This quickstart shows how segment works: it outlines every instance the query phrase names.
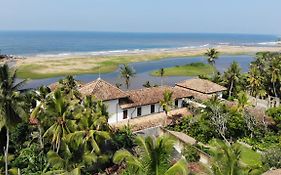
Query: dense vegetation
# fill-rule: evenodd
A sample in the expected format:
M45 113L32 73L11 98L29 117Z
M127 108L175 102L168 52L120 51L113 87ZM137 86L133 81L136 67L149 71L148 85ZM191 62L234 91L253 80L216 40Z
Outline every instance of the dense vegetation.
M222 75L218 72L211 76L200 76L206 78L212 81L227 87L227 91L223 96L232 102L226 103L215 97L205 102L206 108L200 109L189 106L189 110L193 111L193 115L187 116L177 122L172 126L167 127L172 130L183 132L195 138L202 143L210 145L214 138L222 140L229 144L239 141L249 144L253 151L258 150L266 152L258 165L266 169L270 167L280 168L279 162L281 161L280 156L275 155L280 152L281 129L280 131L281 119L281 106L277 107L269 108L266 112L271 122L265 122L265 118L259 118L255 112L259 107L255 108L256 104L248 99L251 96L262 99L266 98L270 96L280 100L281 94L281 53L257 53L256 59L251 63L249 72L243 74L238 63L233 62L227 70ZM198 146L201 149L211 154L208 148ZM241 157L251 157L250 153L246 153ZM209 56L209 58L217 58L214 56ZM215 65L211 61L210 64Z
M250 111L254 104L249 101L249 96L263 98L269 95L277 98L281 98L281 55L277 53L258 53L256 60L252 62L249 72L243 74L238 64L234 62L223 74L214 72L211 77L205 77L228 88L227 92L223 95L232 102L226 103L215 97L207 101L202 102L206 107L201 109L188 106L192 114L173 122L174 124L166 127L169 129L185 133L195 138L201 143L195 146L186 145L182 152L182 159L174 160L173 147L176 141L167 137L154 138L150 137L145 138L134 135L128 126L121 129L113 129L107 122L109 116L105 104L91 96L82 96L77 89L77 83L71 75L60 81L56 89L52 91L47 87L41 87L35 90L20 90L25 81L21 82L16 82L16 73L3 64L0 68L0 174L74 174L93 174L102 173L111 174L115 173L127 175L140 174L146 175L175 174L183 175L191 173L187 168L187 164L199 161L198 149L207 153L212 157L208 174L220 175L237 174L260 174L271 167L280 168L281 112L281 106L268 109L265 113L272 119L272 123L267 123L257 117ZM164 110L167 118L173 104L172 99L173 93L165 92L160 103ZM122 66L121 75L124 80L124 85L129 88L131 78L135 75L134 70L126 65ZM210 66L215 66L215 61L218 57L218 51L210 49L207 54ZM246 142L251 148L242 147L239 142ZM264 156L258 153L256 149L265 152ZM162 78L165 73L164 68L160 73ZM147 87L154 86L147 82ZM250 159L259 159L254 162Z

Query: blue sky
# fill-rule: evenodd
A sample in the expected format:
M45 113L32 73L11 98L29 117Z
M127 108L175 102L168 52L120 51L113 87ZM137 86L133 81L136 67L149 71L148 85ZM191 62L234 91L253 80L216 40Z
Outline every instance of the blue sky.
M0 30L58 30L101 31L140 32L185 32L208 33L242 33L265 34L281 34L281 15L280 10L281 4L281 0L0 0Z

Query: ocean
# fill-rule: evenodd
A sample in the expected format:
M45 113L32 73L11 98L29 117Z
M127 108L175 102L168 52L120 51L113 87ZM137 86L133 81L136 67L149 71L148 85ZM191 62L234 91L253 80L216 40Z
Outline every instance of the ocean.
M259 46L264 47L277 45L278 36L270 35L254 35L232 34L188 34L156 33L120 33L98 32L34 32L30 31L14 32L2 32L0 34L0 49L2 54L21 56L45 56L49 57L54 56L79 54L94 55L118 53L134 52L147 50L164 49L196 48L199 47L208 48L217 45ZM181 58L170 58L159 60L129 64L136 70L136 75L133 79L130 87L133 89L138 88L142 88L142 84L149 80L153 84L159 84L161 80L159 77L154 77L150 75L151 71L156 70L160 68L164 68L196 62L207 62L204 57L185 57ZM237 61L244 72L248 70L248 67L254 56L245 55L229 56L222 54L216 64L217 69L222 72L230 65L232 61ZM48 85L64 77L53 77L42 79L31 80L22 88L36 88L43 85ZM100 77L113 84L123 82L120 78L118 70L113 71L115 72L101 74ZM175 83L193 77L180 76L175 77L166 77L164 81L165 85L169 85L173 86ZM97 74L85 74L75 76L75 78L86 83L94 80L100 76Z
M211 47L214 45L224 45L259 46L274 46L279 36L271 35L259 35L237 34L212 34L178 33L129 33L107 32L81 32L35 31L0 31L0 49L2 54L25 56L48 55L48 56L55 55L65 55L78 53L79 54L101 54L133 51L155 49L187 48L206 47Z

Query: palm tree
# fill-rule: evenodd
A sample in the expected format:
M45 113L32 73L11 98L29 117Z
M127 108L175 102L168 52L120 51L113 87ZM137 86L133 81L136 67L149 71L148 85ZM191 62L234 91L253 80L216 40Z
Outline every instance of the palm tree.
M214 66L215 64L216 59L218 59L219 53L215 48L211 48L209 49L208 49L206 53L203 55L207 56L207 60L210 65Z
M246 109L244 108L250 105L250 104L248 96L246 92L240 91L242 92L238 93L236 101L238 102L237 106L237 110L239 111L243 111Z
M163 69L162 67L159 71L159 72L161 79L161 86L163 86L163 77L165 73L164 67Z
M75 118L77 121L77 126L76 130L72 133L68 134L67 138L71 141L77 143L77 146L84 145L86 150L88 150L92 153L95 152L96 154L100 154L100 144L106 142L104 141L110 139L110 135L109 133L110 129L107 122L108 116L105 105L101 102L95 102L91 99L93 98L89 96L85 98L82 108L81 107L82 111L79 111Z
M37 105L32 111L29 120L31 124L37 125L38 130L39 134L38 137L41 149L43 149L44 145L42 135L42 129L43 129L41 125L40 116L46 108L48 97L49 96L51 91L50 90L48 87L42 86L36 91L35 92L34 99L38 101Z
M18 83L14 80L16 80L16 71L11 71L6 63L2 66L0 66L0 128L1 130L4 126L6 129L6 144L4 153L5 165L5 174L8 175L8 164L9 142L9 134L10 128L15 126L19 121L20 123L21 117L25 117L25 111L23 108L24 105L21 94L20 95L19 89L25 82L25 80Z
M120 74L122 79L123 78L125 80L126 88L129 89L129 87L130 79L136 75L134 74L136 74L134 69L128 65L127 64L123 64L120 69Z
M171 109L173 106L173 100L172 98L173 92L167 91L166 90L163 94L163 98L160 102L160 105L163 109L165 113L165 115L166 117L164 120L164 127L166 124L166 119L167 117L168 119L168 113Z
M235 88L238 88L235 86L237 86L240 80L241 76L241 69L237 62L233 61L235 62L232 62L232 63L228 69L224 74L224 78L226 83L226 85L228 88L228 96L231 97L233 93Z
M271 78L270 80L272 84L273 90L273 94L274 92L275 97L278 97L278 95L276 87L276 83L281 81L281 61L279 59L281 58L278 58L274 57L271 62L270 65L269 70L270 76L271 74Z
M78 90L78 86L77 82L74 78L74 77L70 75L68 76L67 76L59 82L61 85L61 89L64 93L64 95L69 97L71 99L69 100L80 99L81 96Z
M60 153L55 152L51 150L47 153L47 156L49 165L51 165L52 169L46 173L43 174L48 175L56 174L60 175L70 174L73 175L80 175L81 173L81 169L91 165L97 161L97 156L93 153L90 152L79 146L77 147L72 141L70 142L63 138L62 141L61 149Z
M262 90L263 83L263 79L264 79L261 75L260 71L259 70L255 65L251 65L250 70L249 69L247 80L249 85L250 93L252 96L257 97L257 94L258 96L260 90Z
M47 129L43 136L44 137L50 137L52 141L53 149L58 153L59 151L62 139L73 130L76 128L76 121L71 118L69 110L70 106L69 105L64 98L60 90L55 91L55 92L53 97L46 107L46 116L44 117L48 118L49 122L51 121L52 125Z
M137 156L134 155L130 152L126 150L120 150L116 152L113 158L113 162L120 165L123 161L126 165L126 172L136 175L175 175L173 174L182 175L187 175L187 169L185 160L179 160L178 162L171 166L172 156L173 147L176 142L170 138L164 136L155 138L154 140L151 136L144 138L139 135L136 139L137 146L136 150Z
M221 141L218 141L217 139L217 146L213 160L212 165L212 174L215 175L239 175L243 174L243 168L240 162L240 148L238 144L229 145Z

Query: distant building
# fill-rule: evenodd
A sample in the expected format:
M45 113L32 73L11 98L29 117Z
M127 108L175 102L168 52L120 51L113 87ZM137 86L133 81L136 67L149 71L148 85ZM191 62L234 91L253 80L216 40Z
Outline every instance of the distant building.
M219 97L220 98L222 98L222 93L227 90L226 88L208 80L196 78L194 79L188 80L177 83L176 82L176 87L187 90L188 91L196 98L201 99L207 99L215 95Z

